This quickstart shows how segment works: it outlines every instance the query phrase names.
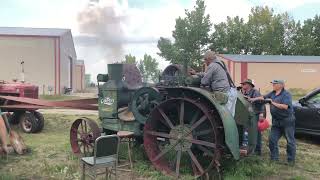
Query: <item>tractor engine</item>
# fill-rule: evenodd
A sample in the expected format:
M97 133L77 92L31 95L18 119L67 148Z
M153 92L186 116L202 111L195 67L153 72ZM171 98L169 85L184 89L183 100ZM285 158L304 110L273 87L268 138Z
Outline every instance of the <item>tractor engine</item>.
M139 123L136 122L134 117L129 108L130 103L133 95L135 91L142 87L142 79L139 71L134 64L108 64L108 74L99 74L97 78L98 82L98 90L99 117L102 122L102 127L107 131L114 131L125 130L134 132L139 135L140 133Z
M14 82L10 83L2 81L0 83L0 95L7 95L21 97L26 97L31 98L38 99L38 87L34 85L26 83L22 83Z

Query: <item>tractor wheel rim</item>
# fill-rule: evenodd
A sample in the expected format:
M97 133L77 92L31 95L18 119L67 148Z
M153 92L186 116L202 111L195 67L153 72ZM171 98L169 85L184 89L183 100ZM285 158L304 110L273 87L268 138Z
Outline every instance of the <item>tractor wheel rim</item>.
M28 118L24 118L22 122L22 127L23 125L24 130L28 132L31 131L32 127L32 125L29 119Z
M72 125L70 132L70 140L72 151L77 155L87 156L91 156L93 152L95 140L100 136L100 130L98 126L93 120L86 118L80 118L75 121Z
M145 125L144 130L144 145L148 156L155 168L168 175L179 177L182 168L187 167L192 171L195 176L201 176L207 173L218 161L220 157L220 150L216 143L220 144L217 128L214 117L204 105L191 99L185 98L172 98L162 103L155 109L151 113L148 120ZM184 161L185 156L189 159L189 163ZM194 110L196 108L196 112L186 112ZM174 112L173 108L177 108L176 113Z

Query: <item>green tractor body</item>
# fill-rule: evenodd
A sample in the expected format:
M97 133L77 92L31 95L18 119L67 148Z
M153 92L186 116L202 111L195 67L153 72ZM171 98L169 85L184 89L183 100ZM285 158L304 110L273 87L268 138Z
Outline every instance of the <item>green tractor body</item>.
M139 89L142 85L141 76L138 70L135 65L127 64L108 64L108 70L109 74L105 75L99 74L98 77L98 83L103 83L98 88L99 95L98 99L99 111L99 117L102 122L103 129L115 132L120 131L129 131L133 132L137 135L141 135L140 124L138 121L121 121L118 116L119 114L119 109L123 107L127 107L130 102L135 91Z
M249 135L248 141L248 153L252 152L256 146L257 128L257 120L252 107L239 91L236 106L235 116L234 118L226 107L226 95L221 95L211 92L204 88L200 87L200 79L196 76L189 76L184 73L182 66L176 65L171 65L166 68L160 78L160 82L151 87L143 86L141 75L135 65L127 64L108 64L108 75L98 75L99 91L99 117L101 121L101 125L105 133L124 131L131 131L138 137L143 137L145 150L150 160L157 170L173 176L180 176L182 166L191 166L195 175L202 176L211 169L219 166L219 159L225 154L231 154L235 160L240 158L240 147L242 143L243 130L246 129ZM185 157L189 157L187 162L183 162Z

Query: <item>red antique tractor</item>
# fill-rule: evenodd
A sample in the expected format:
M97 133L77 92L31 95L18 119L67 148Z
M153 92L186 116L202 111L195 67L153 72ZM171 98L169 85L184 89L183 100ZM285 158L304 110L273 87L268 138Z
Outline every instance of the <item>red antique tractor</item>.
M44 125L44 118L42 114L35 109L30 106L30 107L23 108L23 103L12 101L5 99L0 99L0 106L4 106L17 105L16 108L9 108L3 107L0 109L4 112L10 112L9 121L12 124L19 124L23 131L27 133L35 133L39 132L43 129ZM12 96L26 98L38 99L38 87L34 85L28 83L22 82L16 82L18 81L10 82L0 81L0 96ZM22 108L18 106L22 104Z

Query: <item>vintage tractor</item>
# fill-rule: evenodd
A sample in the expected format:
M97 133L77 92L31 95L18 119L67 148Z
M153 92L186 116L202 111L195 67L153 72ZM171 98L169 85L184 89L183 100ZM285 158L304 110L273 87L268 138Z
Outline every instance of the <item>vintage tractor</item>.
M40 112L36 111L38 109L30 108L1 108L3 112L10 112L9 118L9 122L12 124L19 124L22 130L27 133L35 133L39 132L43 129L44 125L44 118L42 114ZM10 96L30 98L34 99L38 99L38 87L34 85L28 83L22 82L10 82L0 81L0 96ZM0 106L15 105L22 104L6 99L0 99Z
M112 134L118 131L129 131L134 132L137 138L143 140L144 148L148 157L156 169L168 175L179 177L183 174L191 173L198 177L206 175L210 170L219 170L221 156L231 154L234 159L240 159L240 145L242 141L242 129L247 128L249 132L249 138L248 153L252 152L255 147L257 128L256 121L252 108L239 91L234 118L225 106L226 102L225 96L213 93L200 86L200 77L187 75L186 68L179 65L170 65L163 72L157 84L153 86L144 86L141 80L141 76L135 65L125 64L108 64L108 74L98 75L99 91L99 117L101 121L102 131L94 121L87 118L81 118L76 120L71 127L70 138L73 152L77 154L88 154L92 153L94 141L101 133Z

